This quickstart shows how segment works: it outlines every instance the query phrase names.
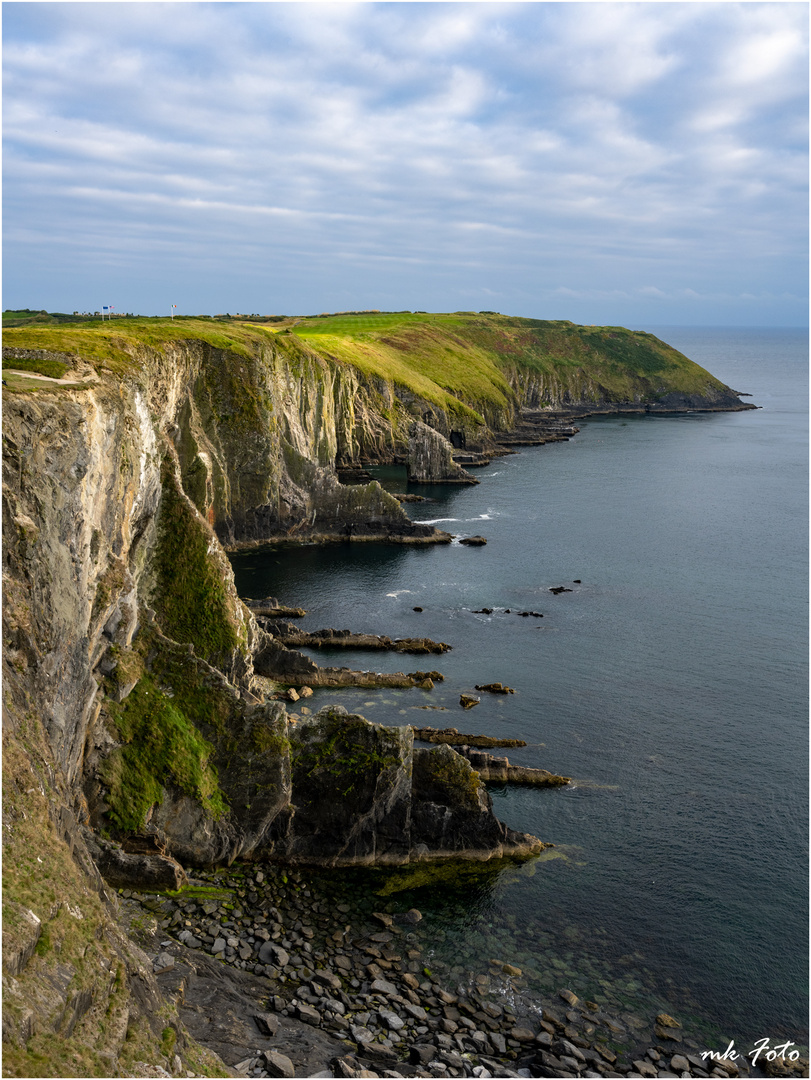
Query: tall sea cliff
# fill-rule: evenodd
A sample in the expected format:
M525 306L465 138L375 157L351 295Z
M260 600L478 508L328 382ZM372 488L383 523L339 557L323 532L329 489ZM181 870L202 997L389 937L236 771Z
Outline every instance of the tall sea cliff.
M279 644L237 595L226 550L270 541L446 543L450 536L413 522L377 483L341 485L338 475L371 462L400 462L430 481L465 482L462 465L501 452L512 436L588 412L748 409L732 390L649 334L481 314L444 316L363 314L250 324L204 320L121 320L113 324L22 328L4 334L3 442L4 736L4 1036L11 1075L125 1075L135 1061L216 1070L218 1064L181 1031L172 1004L161 999L149 962L120 927L116 889L132 884L173 890L193 871L250 859L287 866L401 865L419 862L530 857L544 845L497 822L484 786L467 761L448 748L416 749L411 728L382 728L332 705L294 725L274 695L282 684L341 685L343 669L323 669ZM403 673L403 686L422 681L425 673Z

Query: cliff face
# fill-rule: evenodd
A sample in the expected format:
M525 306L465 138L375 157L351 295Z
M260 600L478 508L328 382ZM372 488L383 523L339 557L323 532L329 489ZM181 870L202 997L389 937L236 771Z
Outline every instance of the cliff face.
M577 400L620 406L633 398L573 363L550 374L523 327L474 327L466 337L430 326L410 353L407 328L349 344L317 335L220 328L183 322L110 329L12 331L6 335L3 440L4 840L6 979L4 1038L30 1076L34 1052L64 1058L64 1075L103 1071L125 1051L155 1045L160 1034L149 965L116 927L116 901L97 868L118 884L132 874L173 887L184 875L171 856L189 865L212 865L241 858L336 865L531 854L542 845L499 824L477 775L452 750L415 751L410 734L329 710L298 726L264 693L281 649L237 597L225 548L280 539L381 539L422 544L449 538L414 523L377 484L345 488L336 480L336 465L409 459L413 475L431 481L465 479L452 457L452 445L480 451L514 423L522 406L547 409ZM744 407L705 373L688 385L659 373L658 397L629 375L639 402L696 401L699 407ZM324 683L309 661L292 657L288 671L303 663L302 679ZM97 835L99 831L125 842L129 855ZM97 1021L105 1012L117 1020L102 1030ZM191 1063L195 1049L176 1043ZM495 354L493 336L507 344Z
M336 466L370 460L407 460L412 478L435 481L472 479L454 462L451 441L468 449L491 445L494 436L515 422L520 408L744 408L731 390L648 334L496 318L448 322L416 323L340 340L306 324L278 334L244 328L228 337L203 322L114 332L110 329L10 331L5 367L65 373L61 379L7 387L4 394L4 533L5 659L23 697L16 708L34 707L59 771L71 792L82 788L85 759L105 757L92 732L116 742L104 701L122 704L154 662L132 648L137 629L150 620L155 632L192 648L195 658L215 669L244 700L259 702L253 658L263 656L263 674L271 674L275 646L239 601L224 548L283 538L384 539L425 543L446 537L407 519L398 502L374 483L347 488L336 481Z

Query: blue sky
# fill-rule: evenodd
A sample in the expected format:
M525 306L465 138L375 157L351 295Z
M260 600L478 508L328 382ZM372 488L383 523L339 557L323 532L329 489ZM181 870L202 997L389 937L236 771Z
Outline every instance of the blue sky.
M4 213L3 306L92 311L106 304L141 314L244 312L299 314L352 309L481 310L607 324L805 325L808 305L808 9L806 3L110 3L11 3L3 3Z

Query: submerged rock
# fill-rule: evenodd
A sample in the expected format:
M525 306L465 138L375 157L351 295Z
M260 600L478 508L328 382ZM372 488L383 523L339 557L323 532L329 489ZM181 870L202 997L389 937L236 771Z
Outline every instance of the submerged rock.
M439 729L425 726L419 727L414 726L413 731L416 739L433 743L445 743L455 746L490 747L521 747L527 745L524 740L463 733L459 733L456 728Z

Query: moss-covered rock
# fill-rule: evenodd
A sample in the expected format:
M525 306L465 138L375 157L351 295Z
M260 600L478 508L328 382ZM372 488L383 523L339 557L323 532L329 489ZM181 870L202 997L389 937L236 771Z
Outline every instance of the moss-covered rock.
M295 833L288 854L293 861L342 865L353 865L405 861L409 858L410 836L412 731L409 727L390 728L374 724L339 707L330 707L297 724L291 733L293 798L296 806Z

